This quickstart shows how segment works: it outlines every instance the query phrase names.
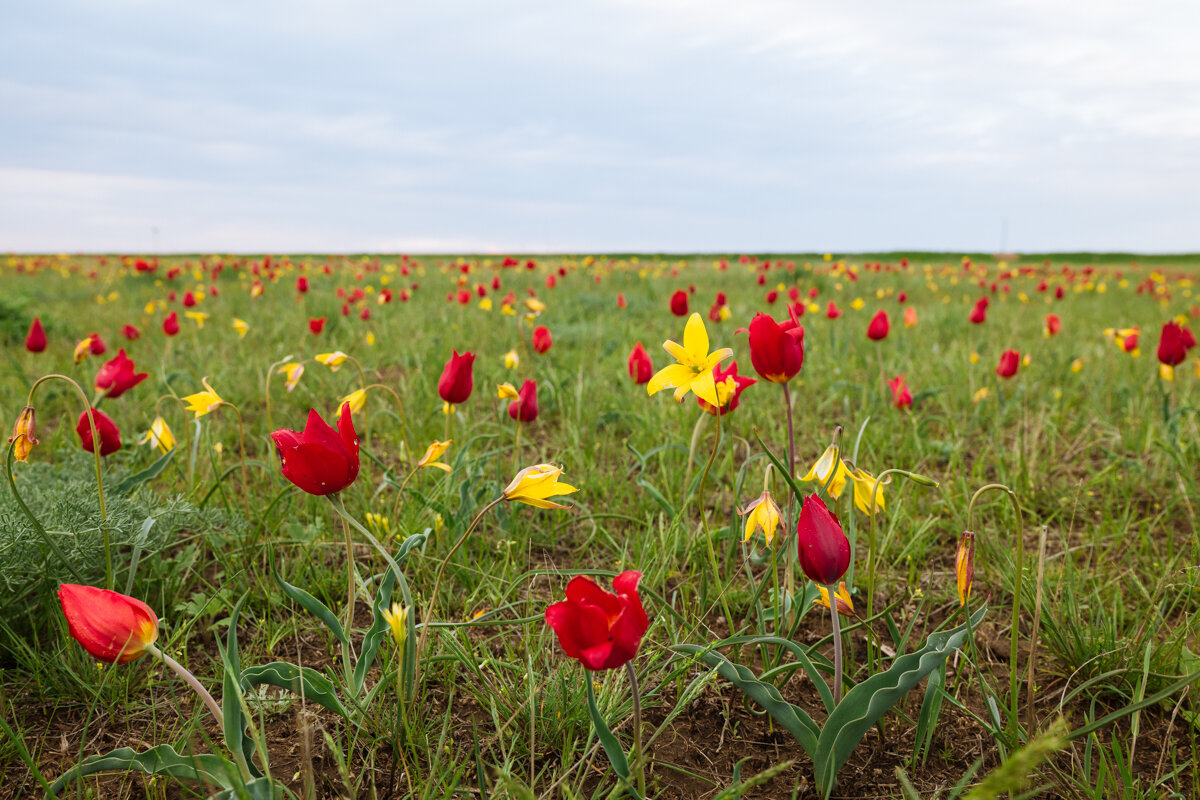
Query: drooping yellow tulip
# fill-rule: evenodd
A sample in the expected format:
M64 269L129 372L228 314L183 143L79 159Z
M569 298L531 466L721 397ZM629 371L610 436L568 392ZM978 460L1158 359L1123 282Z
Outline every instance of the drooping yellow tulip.
M886 509L882 484L876 493L875 489L878 480L861 468L857 468L850 474L853 481L853 497L855 505L861 512L869 516ZM875 500L874 509L870 508L873 494Z
M831 444L800 480L806 482L817 482L823 487L828 483L828 492L830 496L836 499L840 497L847 482L853 475L839 456L838 448ZM833 475L831 483L829 477Z
M340 351L334 351L334 352L318 354L314 356L315 360L324 365L329 367L334 373L349 359L348 355Z
M845 582L839 582L836 598L839 614L846 616L855 616L852 598L849 593ZM819 596L813 600L813 604L822 606L826 608L830 608L828 588L818 585Z
M250 328L248 323L238 318L233 318L232 325L237 332L240 338L244 338L248 332Z
M578 488L557 481L563 471L562 467L550 464L539 464L522 469L504 490L503 495L506 500L518 502L541 508L565 509L569 507L551 501L547 498L578 492Z
M148 444L159 449L164 454L175 448L176 442L172 432L164 419L159 415L153 421L148 431L138 440L138 444Z
M505 368L510 370L519 366L520 360L517 351L514 349L507 352L504 356L504 360Z
M93 338L89 336L77 343L73 355L75 364L80 364L86 359L89 354Z
M453 440L439 441L435 441L429 445L417 464L418 468L432 467L437 468L449 473L452 469L449 465L436 460L444 454L451 444Z
M658 371L647 384L648 395L652 395L664 389L674 389L675 400L681 403L688 392L693 392L712 406L720 406L712 370L723 360L732 356L731 348L724 348L708 353L709 339L702 317L697 313L692 313L685 327L683 346L671 340L665 341L663 347L677 362Z
M973 582L974 568L975 535L969 531L964 531L960 540L956 554L956 582L960 605L965 605L970 596Z
M304 371L304 366L300 362L282 364L278 369L276 373L285 375L285 387L289 393L295 389Z
M364 408L366 399L366 389L358 389L343 397L339 400L338 404L339 410L342 405L349 403L352 414L358 414Z
M16 442L13 449L14 458L19 461L26 462L31 451L38 442L35 433L35 409L31 406L25 406L19 415L13 429L13 435L8 439L9 443Z
M224 403L222 399L208 383L206 376L202 381L205 391L186 396L182 399L187 403L186 410L194 412L196 418L206 415Z
M515 387L508 382L497 385L497 395L498 399L515 399L519 397L519 393Z
M778 506L767 491L763 491L759 497L738 513L746 517L744 532L744 541L749 541L752 537L756 530L762 530L768 547L772 547L775 534L781 522L782 515Z

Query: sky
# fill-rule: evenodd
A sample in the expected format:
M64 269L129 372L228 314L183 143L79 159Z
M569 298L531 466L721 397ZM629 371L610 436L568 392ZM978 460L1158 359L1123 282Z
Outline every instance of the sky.
M855 252L904 249L1035 252L1062 250L1176 252L1200 250L1200 2L774 2L770 0L619 0L439 2L60 2L6 3L0 25L0 252Z

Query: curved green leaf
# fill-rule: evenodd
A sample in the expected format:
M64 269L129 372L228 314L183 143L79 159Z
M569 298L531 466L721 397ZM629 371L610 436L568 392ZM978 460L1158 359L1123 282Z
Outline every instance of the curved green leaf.
M52 785L50 791L56 797L72 782L86 776L102 772L139 770L149 775L163 775L198 782L206 783L230 790L238 779L238 770L232 763L215 754L203 754L195 756L185 756L178 753L169 745L164 744L139 753L128 747L114 750L106 754L89 757L62 774Z
M285 790L268 777L264 777L252 781L240 787L225 790L213 796L208 800L277 800L283 796Z
M673 646L673 650L694 655L707 664L716 668L720 674L764 708L777 722L794 736L804 750L811 756L817 751L820 729L810 715L801 708L787 702L775 686L758 680L748 668L733 663L720 653L697 645L684 644ZM824 686L823 679L818 679L818 686Z
M591 673L585 673L584 677L587 689L587 699L590 716L598 738L615 772L632 795L639 800L643 800L640 795L630 781L631 772L627 758L619 742L608 726L597 706Z
M921 650L898 657L887 671L875 674L850 690L826 721L813 756L816 783L821 797L828 798L835 784L838 771L870 728L912 688L966 641L969 629L965 624L953 630L931 634ZM972 615L972 628L981 622L987 610L985 605Z
M348 641L340 623L331 610L315 597L303 589L289 583L282 578L276 570L272 569L273 576L287 596L316 617L325 625L344 647L348 645Z
M334 684L325 676L312 668L302 667L286 662L272 662L267 664L250 667L244 670L241 675L241 684L243 691L262 685L269 685L288 690L298 696L315 703L349 720L350 714L337 696Z
M113 494L124 495L128 494L143 483L157 477L174 457L177 450L173 448L161 456L145 469L137 473L127 476L113 487L111 491Z
M372 624L364 636L360 656L353 669L351 689L355 696L360 693L368 671L374 660L381 644L385 639L390 627L383 615L383 611L390 609L391 597L395 581L395 575L389 568L384 574L374 598L372 606L373 614Z

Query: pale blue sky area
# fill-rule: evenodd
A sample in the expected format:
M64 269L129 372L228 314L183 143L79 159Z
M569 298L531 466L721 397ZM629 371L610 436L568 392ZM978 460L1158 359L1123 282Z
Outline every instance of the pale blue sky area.
M0 251L148 251L184 251L856 251L876 249L1182 251L1200 247L1200 2L1059 2L869 3L650 0L557 2L50 2L8 3L0 19Z

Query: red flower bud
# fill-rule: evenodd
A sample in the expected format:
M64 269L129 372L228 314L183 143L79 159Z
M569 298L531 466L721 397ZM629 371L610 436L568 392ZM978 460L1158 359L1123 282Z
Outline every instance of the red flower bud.
M799 373L803 365L804 355L804 328L790 319L779 325L769 314L757 313L751 323L748 330L752 365L757 373L766 380L775 383L787 383Z
M114 421L100 410L93 410L97 435L100 439L100 456L107 456L117 451L121 448L120 432ZM92 433L87 417L87 412L82 412L75 427L83 449L88 452L94 452L94 447Z
M552 346L552 338L549 330L544 326L537 326L532 333L532 346L534 350L540 354L546 353Z
M815 494L804 500L797 524L798 551L800 564L805 574L816 583L823 586L835 585L847 571L850 560L850 546L836 515L829 511L822 500Z
M1188 348L1184 334L1184 329L1174 321L1170 321L1163 325L1157 350L1157 358L1162 364L1174 367L1182 363L1186 360Z
M673 314L678 317L683 317L688 315L689 307L687 293L683 290L678 290L671 296L670 303L670 309Z
M174 336L178 334L180 329L178 319L177 312L171 311L169 315L163 320L163 330L165 335L170 336Z
M900 409L912 407L913 397L906 383L904 374L887 381L893 393L893 406Z
M468 352L459 355L456 350L452 350L452 357L446 363L438 384L438 393L442 400L453 405L461 404L470 398L473 388L473 365L475 358L475 354Z
M639 385L648 383L653 374L654 370L651 359L641 342L637 342L631 352L627 364L629 376Z
M649 624L637 590L641 572L626 571L614 578L612 584L616 594L604 591L590 578L583 576L574 577L566 586L566 599L548 607L545 612L546 623L554 630L566 655L579 661L587 670L600 671L619 668L634 658Z
M25 341L25 346L28 351L34 353L42 352L46 349L47 343L47 339L41 322L39 317L35 317L30 326L27 337Z
M308 326L311 334L318 335L322 332L325 326L327 319L326 317L321 317L317 318L310 318L308 321Z
M93 658L106 663L126 663L139 658L156 641L158 633L158 618L151 608L140 600L112 591L84 585L62 584L57 593L71 634Z
M872 319L868 326L867 333L868 338L874 341L880 341L886 338L890 330L890 322L886 311L880 310Z
M518 392L518 397L508 405L508 415L513 419L525 423L532 422L537 419L539 411L537 392L537 384L535 380L526 380Z

